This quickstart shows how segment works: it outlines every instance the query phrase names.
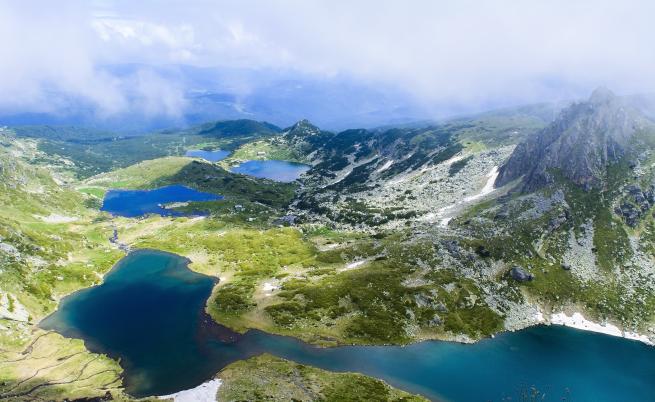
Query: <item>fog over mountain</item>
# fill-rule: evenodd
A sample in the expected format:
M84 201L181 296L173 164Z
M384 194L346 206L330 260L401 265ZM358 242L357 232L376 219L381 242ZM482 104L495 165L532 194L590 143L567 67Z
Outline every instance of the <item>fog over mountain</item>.
M331 129L432 119L520 104L581 98L602 84L622 95L655 92L655 79L649 71L655 60L651 39L655 33L650 18L655 11L653 2L561 1L533 4L497 0L482 3L416 1L413 7L393 1L364 1L336 6L330 1L279 1L262 3L195 0L191 1L142 2L98 0L94 1L40 2L0 2L0 56L4 61L0 67L0 121L6 124L52 123L89 125L138 130L240 117L269 120L283 127L303 117Z

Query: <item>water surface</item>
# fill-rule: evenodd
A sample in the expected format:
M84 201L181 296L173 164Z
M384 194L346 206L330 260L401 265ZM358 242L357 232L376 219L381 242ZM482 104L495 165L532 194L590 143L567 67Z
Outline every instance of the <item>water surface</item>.
M164 216L181 216L185 214L171 209L163 208L166 204L178 202L201 201L211 201L224 198L218 195L202 192L180 185L172 185L151 190L110 190L106 193L101 210L109 212L115 215L130 217L137 217L152 213L158 214Z
M282 182L291 182L299 178L304 173L310 169L310 166L303 164L292 162L276 160L266 160L262 161L258 160L252 160L243 163L231 169L232 172L249 175L261 178L265 178Z
M422 394L434 400L471 401L518 401L523 400L556 401L631 401L651 400L655 394L655 348L633 341L556 326L540 326L512 333L505 333L472 345L432 341L401 347L394 346L318 348L294 339L253 331L240 336L213 322L204 311L204 305L215 283L213 278L189 271L186 259L172 254L150 250L141 250L132 253L120 261L106 277L102 285L80 291L63 299L57 312L43 320L40 327L56 330L66 336L84 339L89 349L118 358L125 370L125 384L129 393L136 396L168 394L199 385L231 362L266 352L302 363L336 371L355 371L381 378L402 389ZM527 397L537 389L540 395L533 399Z
M184 156L192 157L201 158L210 162L217 162L224 159L230 155L229 151L221 150L217 150L210 151L202 150L188 150Z

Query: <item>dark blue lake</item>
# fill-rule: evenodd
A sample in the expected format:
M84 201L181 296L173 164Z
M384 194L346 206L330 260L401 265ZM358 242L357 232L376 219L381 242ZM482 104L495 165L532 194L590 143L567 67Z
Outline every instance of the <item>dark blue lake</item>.
M231 172L249 175L261 178L265 178L282 182L291 182L299 178L304 173L310 169L308 165L286 161L272 160L258 161L260 160L252 160L243 163L231 169Z
M173 185L151 190L110 190L106 193L101 210L109 212L113 214L128 217L136 217L154 213L164 216L182 216L184 214L171 209L164 208L163 205L176 202L203 201L210 201L222 199L222 196L198 191L181 185Z
M201 158L211 162L216 162L224 159L230 155L230 151L218 150L209 151L201 150L188 150L184 156L191 157Z
M132 253L120 261L106 277L102 285L77 292L63 299L57 312L42 321L40 327L54 330L66 336L84 339L89 349L118 358L125 370L125 384L129 393L136 396L168 394L196 386L210 378L230 362L266 352L302 363L336 371L355 371L381 378L400 388L422 394L434 400L467 401L652 401L655 394L655 348L633 341L556 326L540 326L512 333L504 333L471 345L431 341L400 347L395 346L318 348L292 338L271 335L258 331L250 331L243 335L236 334L212 321L203 310L215 279L188 270L186 259L172 254L150 250L141 250Z

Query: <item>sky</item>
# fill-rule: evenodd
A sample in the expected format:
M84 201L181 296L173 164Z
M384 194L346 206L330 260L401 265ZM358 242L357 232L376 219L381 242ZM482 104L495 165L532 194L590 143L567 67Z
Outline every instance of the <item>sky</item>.
M344 79L368 87L391 88L436 116L449 109L479 110L497 106L585 97L596 86L604 85L621 94L655 92L655 23L655 2L631 0L611 1L593 0L505 1L373 0L345 1L279 0L241 1L170 0L0 1L0 110L14 112L57 112L70 106L69 99L79 99L99 116L111 117L127 110L153 116L176 116L187 112L189 91L202 90L197 79L162 73L162 68L182 66L221 71L251 71L238 79L219 81L227 92L248 94L261 84L255 77L300 77L321 83ZM115 67L125 65L135 66L126 71Z

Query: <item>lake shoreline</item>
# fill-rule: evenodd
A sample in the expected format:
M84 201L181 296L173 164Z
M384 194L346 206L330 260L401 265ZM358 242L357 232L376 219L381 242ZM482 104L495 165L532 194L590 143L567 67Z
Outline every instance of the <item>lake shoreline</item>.
M430 379L414 380L390 366L381 368L377 365L361 364L358 359L350 360L351 353L361 353L363 357L374 352L406 362L420 350L422 355L430 351L439 357L443 352L454 351L470 359L481 350L496 350L506 354L508 345L529 346L525 351L529 351L539 345L535 340L555 336L555 346L546 346L558 350L569 343L564 342L561 329L552 333L545 329L547 324L558 325L560 315L545 319L542 314L540 320L536 315L521 331L529 331L526 335L512 335L510 330L502 331L493 336L477 340L452 337L448 339L416 339L404 345L377 345L365 344L353 345L343 344L327 346L305 341L291 334L280 335L267 331L248 329L245 335L230 340L231 329L208 316L200 321L201 327L194 332L194 339L204 339L203 346L220 339L220 348L226 348L224 352L219 349L213 351L219 362L211 367L193 367L197 375L191 382L181 383L179 390L169 386L153 386L152 393L142 390L135 393L127 390L139 384L133 382L129 374L136 368L123 361L121 366L124 370L123 381L125 393L134 396L173 397L176 401L197 400L206 395L208 387L224 367L235 361L243 360L261 353L270 353L285 359L334 372L356 372L385 381L397 388L421 394L437 395L442 388L449 389L449 384L432 384ZM138 249L127 255L151 252L181 259L180 268L194 272L189 266L192 261L189 257L157 249ZM86 348L95 353L104 353L115 360L119 360L120 354L109 348L89 341L82 336L72 336L83 340ZM464 365L457 359L448 363L460 371L460 380L465 381L467 377ZM444 370L438 365L434 365L432 359L421 359L423 365L431 370ZM570 334L578 343L590 341L583 334ZM619 346L630 350L640 349L636 345L630 343ZM592 340L602 344L614 342L604 337ZM566 388L569 376L565 376L558 386ZM107 274L114 272L123 265L119 261ZM540 372L532 372L529 378L540 379ZM481 371L478 378L483 382L489 380ZM212 287L216 286L215 276L201 274L214 280ZM203 354L202 360L214 360ZM524 359L520 358L514 364L520 365ZM187 395L191 395L191 399L182 399ZM236 342L242 345L232 346ZM586 379L588 383L594 379Z
M35 325L40 328L40 322L58 311L62 299L84 290L100 286L104 283L105 278L114 271L119 263L128 256L134 253L153 251L168 254L185 259L186 269L211 278L215 280L215 284L205 304L204 310L212 321L239 335L243 335L249 331L254 330L274 335L290 337L314 346L322 348L329 348L347 346L406 346L427 341L439 341L463 344L474 344L486 339L492 338L503 333L515 332L541 325L560 325L584 331L597 333L637 341L650 346L655 346L655 342L648 335L636 332L626 331L610 323L604 324L588 320L578 311L573 311L570 316L563 312L551 314L547 317L539 310L534 316L534 321L527 325L514 328L506 328L490 336L477 339L470 338L462 334L454 334L442 337L419 337L406 343L386 343L382 344L370 343L350 343L337 341L333 344L327 344L306 339L288 332L280 333L257 328L246 328L240 330L218 320L208 311L207 304L220 283L220 277L194 270L191 266L193 262L189 257L164 250L149 248L132 249L114 263L111 269L103 274L101 282L88 287L77 289L69 293L63 294L58 297L57 307L50 313L40 318Z

